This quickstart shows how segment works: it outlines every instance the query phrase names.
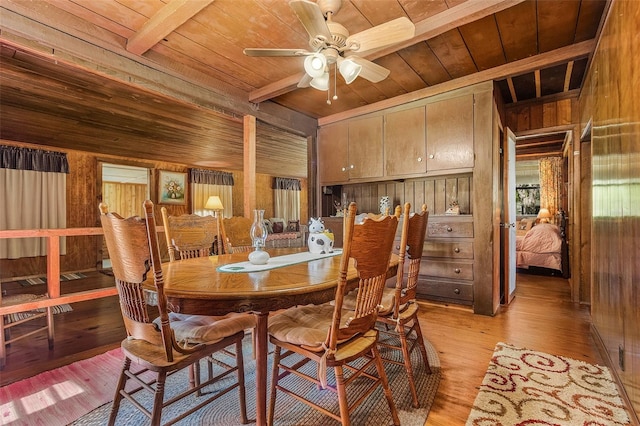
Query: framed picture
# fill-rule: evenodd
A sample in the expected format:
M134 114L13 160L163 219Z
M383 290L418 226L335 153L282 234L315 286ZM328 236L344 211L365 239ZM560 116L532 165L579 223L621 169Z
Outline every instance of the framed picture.
M158 203L161 204L186 205L187 183L187 173L166 171L160 170L158 178Z

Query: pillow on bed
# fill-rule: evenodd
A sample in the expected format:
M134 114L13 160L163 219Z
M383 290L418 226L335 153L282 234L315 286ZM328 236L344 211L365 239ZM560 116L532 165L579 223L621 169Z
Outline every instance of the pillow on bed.
M526 219L521 219L521 220L517 227L517 230L526 232L530 230L535 222L535 219L528 219L524 218Z

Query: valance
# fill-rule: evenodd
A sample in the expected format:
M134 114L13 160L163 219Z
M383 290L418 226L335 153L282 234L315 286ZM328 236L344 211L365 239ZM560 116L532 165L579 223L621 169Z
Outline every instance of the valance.
M275 189L301 191L301 184L300 180L287 178L275 177L273 183L273 189Z
M228 172L218 171L199 169L190 169L189 173L190 175L189 181L192 183L204 184L219 185L226 185L233 186L234 184L233 174Z
M19 147L12 146L0 145L0 168L20 170L28 170L42 172L62 173L69 174L69 167L66 153Z

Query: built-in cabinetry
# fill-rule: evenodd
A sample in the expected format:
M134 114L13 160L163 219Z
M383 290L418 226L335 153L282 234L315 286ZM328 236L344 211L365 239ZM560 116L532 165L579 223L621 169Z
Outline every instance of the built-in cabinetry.
M419 297L471 305L473 301L474 260L473 219L472 215L441 216L430 215L428 222L427 234L425 240L417 290Z
M499 247L494 247L494 241L499 241L499 226L495 219L501 203L499 195L499 124L492 83L486 82L344 120L321 124L318 134L318 183L329 188L333 197L339 190L348 200L357 202L359 213L376 210L379 197L388 195L394 205L410 202L415 210L427 203L430 213L417 294L420 298L471 305L476 313L492 315L499 305ZM446 210L455 201L460 207L460 215L445 215Z
M471 169L474 165L474 134L473 119L474 97L472 92L449 98L442 98L422 105L399 108L321 127L319 131L318 162L323 165L319 170L320 185L331 185L375 179L392 179L441 173L447 171L454 172Z

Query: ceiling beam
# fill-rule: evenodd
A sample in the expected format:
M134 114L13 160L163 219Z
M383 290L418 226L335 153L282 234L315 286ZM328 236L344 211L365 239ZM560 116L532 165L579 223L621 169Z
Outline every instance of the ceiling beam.
M536 98L540 98L541 96L541 85L540 70L538 69L537 68L534 72Z
M574 61L569 61L567 65L567 69L566 70L564 83L563 90L565 92L569 91L570 84Z
M215 0L173 0L166 4L159 10L144 24L140 30L127 40L126 50L137 55L141 55L155 45L172 32L194 16Z
M423 41L430 39L462 25L470 23L521 3L524 0L475 0L464 2L445 11L425 19L415 24L416 29L414 37L407 41L388 47L367 52L363 57L372 61ZM298 83L305 73L303 72L272 83L250 92L248 101L258 103L295 90Z
M449 91L488 81L498 80L528 72L534 69L544 68L587 56L593 52L597 41L592 39L509 63L468 75L409 93L404 94L368 105L318 119L318 123L320 126L369 113L415 101Z
M513 82L513 78L512 77L508 77L507 80L507 82L510 94L512 99L512 103L516 103L518 101L515 89Z

